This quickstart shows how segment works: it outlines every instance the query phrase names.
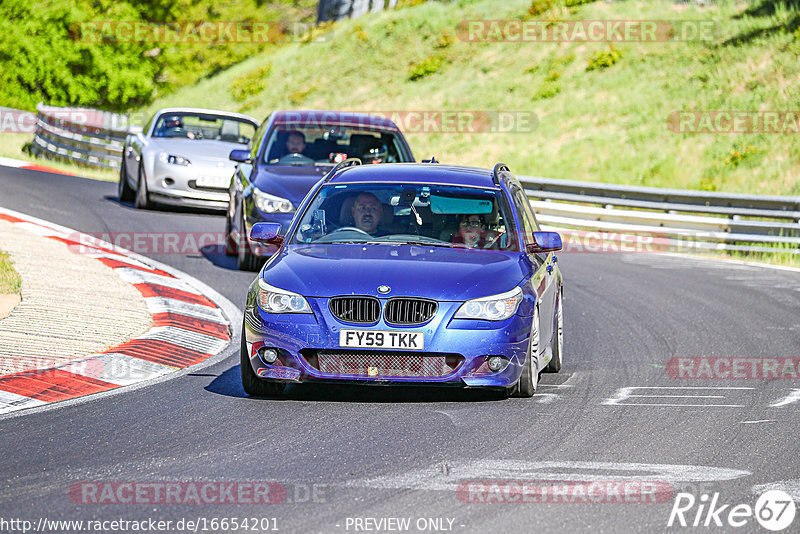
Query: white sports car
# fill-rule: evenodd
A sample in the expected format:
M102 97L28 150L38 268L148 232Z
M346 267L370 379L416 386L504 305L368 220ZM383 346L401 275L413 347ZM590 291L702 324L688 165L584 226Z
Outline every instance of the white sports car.
M119 201L134 202L136 208L145 208L154 203L209 208L227 208L230 199L228 191L235 165L228 157L232 150L247 148L258 126L257 119L238 113L190 108L165 108L156 112L143 128L131 128L124 144L118 191Z

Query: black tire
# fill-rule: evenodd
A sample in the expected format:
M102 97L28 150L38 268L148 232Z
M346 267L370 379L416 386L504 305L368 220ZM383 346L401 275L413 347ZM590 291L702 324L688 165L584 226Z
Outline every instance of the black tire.
M256 271L260 270L263 260L250 253L248 241L245 235L241 233L246 231L243 221L240 225L239 243L237 243L237 261L238 269L242 271Z
M147 209L149 206L149 201L146 181L143 168L140 164L138 169L137 180L137 189L135 199L135 207L138 209Z
M534 312L534 316L532 322L532 327L528 351L523 367L523 371L517 383L512 390L512 397L529 398L533 396L538 385L538 369L534 368L533 361L537 356L539 348L540 338L539 334L538 307Z
M232 230L231 220L226 215L225 230L225 242L224 247L226 256L232 257L237 256L238 250L235 238L234 240L231 234Z
M258 377L253 371L247 352L245 337L245 327L243 323L240 356L241 378L244 392L251 396L263 397L266 396L279 396L286 390L286 383L269 381Z
M118 186L118 198L120 202L131 202L134 198L134 192L128 182L126 165L124 156L123 156L120 168L120 176Z
M556 317L556 324L555 331L552 342L552 358L544 370L547 373L558 373L561 369L562 365L563 343L563 295L559 295Z

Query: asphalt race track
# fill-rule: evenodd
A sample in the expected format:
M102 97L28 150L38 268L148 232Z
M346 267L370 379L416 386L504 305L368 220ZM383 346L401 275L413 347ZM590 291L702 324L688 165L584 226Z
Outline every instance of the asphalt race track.
M0 517L49 520L267 518L282 532L355 532L377 524L355 519L410 518L410 531L503 532L546 530L550 532L652 532L666 530L676 492L685 491L697 497L719 493L719 504L754 504L762 486L776 483L800 502L800 438L800 382L797 377L778 380L672 378L666 365L674 357L745 358L800 357L800 273L660 254L560 254L559 260L565 281L565 364L560 375L543 375L535 398L500 400L490 396L437 390L315 387L297 390L287 399L255 399L244 396L239 379L239 330L223 361L199 371L118 395L0 420L1 449ZM86 232L222 232L224 216L154 210L140 211L116 201L116 184L4 167L0 171L0 205ZM69 494L74 485L86 482L159 482L226 482L275 481L285 488L285 501L274 504L85 504ZM498 479L518 481L653 481L670 491L653 502L471 502L459 482ZM195 276L240 306L255 274L235 271L235 261L213 246L196 255L165 254L152 257ZM765 532L752 517L745 528L669 529L715 531ZM787 531L800 532L800 517ZM685 515L693 522L697 506Z

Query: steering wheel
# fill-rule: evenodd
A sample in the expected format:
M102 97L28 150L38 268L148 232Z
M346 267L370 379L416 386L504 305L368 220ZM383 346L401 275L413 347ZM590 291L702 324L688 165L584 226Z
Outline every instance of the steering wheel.
M327 235L331 235L337 232L348 231L355 231L363 234L367 236L372 237L369 233L359 228L350 226L346 226L338 228L329 234Z
M308 157L301 153L291 153L281 157L278 161L278 163L283 164L307 164L314 163L314 160Z

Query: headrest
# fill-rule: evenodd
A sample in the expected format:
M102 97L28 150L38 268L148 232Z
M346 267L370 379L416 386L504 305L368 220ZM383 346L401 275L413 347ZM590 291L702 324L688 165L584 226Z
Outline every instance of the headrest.
M227 120L223 120L220 130L220 139L225 140L238 141L239 137L239 124L237 121Z

